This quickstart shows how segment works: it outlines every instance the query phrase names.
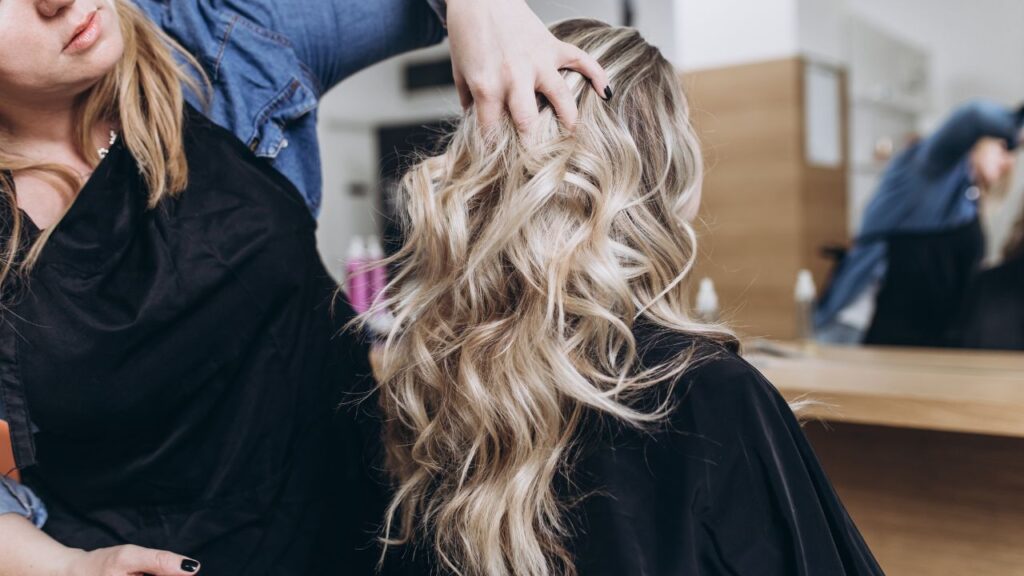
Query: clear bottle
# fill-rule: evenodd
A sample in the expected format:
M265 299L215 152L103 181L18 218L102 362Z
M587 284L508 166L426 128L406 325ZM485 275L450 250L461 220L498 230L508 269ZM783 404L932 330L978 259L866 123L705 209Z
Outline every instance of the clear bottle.
M798 274L794 294L796 314L796 327L797 339L805 343L814 343L814 332L813 315L817 293L812 274L808 269L801 269Z
M720 314L719 299L714 287L713 281L706 277L701 279L696 299L695 308L696 317L700 322L708 324L714 324L720 322Z

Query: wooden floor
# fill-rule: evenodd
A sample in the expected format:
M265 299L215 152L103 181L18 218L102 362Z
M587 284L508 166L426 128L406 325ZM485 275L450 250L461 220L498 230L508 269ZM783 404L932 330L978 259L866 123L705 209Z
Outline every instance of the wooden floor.
M1024 439L1020 438L894 428L843 423L828 424L812 423L805 428L830 478L888 576L1024 576Z

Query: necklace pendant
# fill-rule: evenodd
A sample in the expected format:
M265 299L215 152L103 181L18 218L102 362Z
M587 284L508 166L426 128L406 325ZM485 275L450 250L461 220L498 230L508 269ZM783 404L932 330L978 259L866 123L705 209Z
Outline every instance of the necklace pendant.
M97 152L101 160L105 158L109 153L110 150L109 147L101 147L97 148ZM112 129L109 134L109 142L108 146L113 146L116 142L118 137L116 132Z

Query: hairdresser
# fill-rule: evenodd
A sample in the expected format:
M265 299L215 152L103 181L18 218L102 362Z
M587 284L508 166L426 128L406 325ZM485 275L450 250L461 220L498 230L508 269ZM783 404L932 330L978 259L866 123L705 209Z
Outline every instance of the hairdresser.
M948 346L970 281L984 255L984 239L979 218L979 204L986 193L998 189L1012 169L1024 112L986 101L975 101L958 108L933 135L916 142L892 160L864 214L862 227L815 312L815 324L819 339L833 343L926 346Z
M315 249L314 220L321 192L315 109L320 95L350 74L383 58L441 40L445 8L460 99L490 123L509 111L524 131L537 113L535 91L551 100L567 125L575 119L575 104L557 70L582 70L604 94L603 72L587 54L554 39L521 0L451 1L446 5L415 0L297 2L288 0L242 1L4 0L0 3L0 249L0 286L4 304L0 343L0 398L25 486L5 479L0 489L0 576L171 574L312 574L333 568L338 541L321 537L343 532L327 503L343 489L327 465L339 452L327 440L337 383L356 385L365 371L365 351L348 336L333 338L351 310L329 308L333 287Z

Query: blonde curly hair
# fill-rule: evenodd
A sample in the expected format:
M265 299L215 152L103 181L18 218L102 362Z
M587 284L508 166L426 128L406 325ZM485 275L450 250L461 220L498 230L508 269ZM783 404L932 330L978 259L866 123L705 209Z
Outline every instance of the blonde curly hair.
M386 517L386 544L429 544L445 569L459 575L532 576L575 573L573 559L562 542L570 530L554 486L555 479L572 471L572 449L581 417L593 410L639 426L659 421L670 407L638 409L637 396L654 386L669 386L693 361L691 349L660 366L640 366L633 327L640 319L665 330L731 341L733 336L719 327L702 325L688 315L686 278L694 261L696 238L691 224L700 196L702 159L678 76L668 61L635 30L588 20L570 20L552 26L553 35L593 54L606 69L617 94L604 102L578 73L564 72L580 108L575 132L564 131L549 105L544 106L532 136L521 139L510 120L485 135L470 112L455 130L444 153L419 162L403 179L400 196L406 238L392 261L397 274L369 316L388 308L398 319L384 341L380 365L381 406L386 420L387 467L397 487Z

